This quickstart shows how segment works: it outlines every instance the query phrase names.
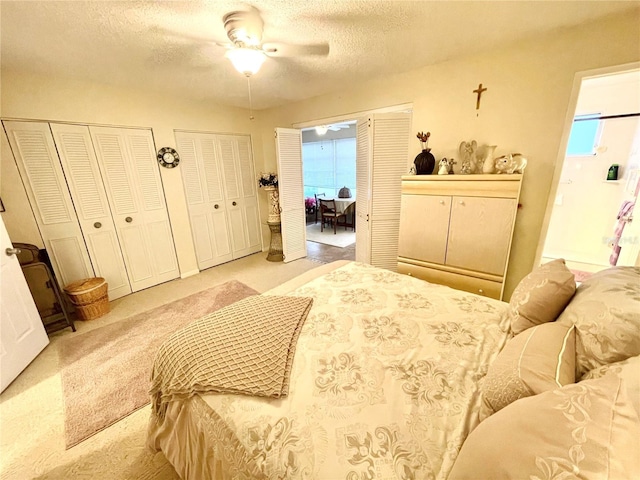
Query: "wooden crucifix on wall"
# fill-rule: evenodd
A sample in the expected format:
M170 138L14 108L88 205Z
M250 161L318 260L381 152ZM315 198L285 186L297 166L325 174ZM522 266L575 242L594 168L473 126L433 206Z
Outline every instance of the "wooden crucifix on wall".
M487 91L487 87L483 88L483 87L482 83L480 83L477 89L472 92L477 94L476 106L476 110L479 110L480 106L481 96L483 92Z

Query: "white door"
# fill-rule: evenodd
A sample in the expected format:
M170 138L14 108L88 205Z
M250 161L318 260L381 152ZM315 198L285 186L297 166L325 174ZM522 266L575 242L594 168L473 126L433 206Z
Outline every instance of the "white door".
M62 166L72 196L82 232L96 275L105 278L108 284L109 299L113 300L132 293L115 227L107 199L106 194L91 140L88 127L81 125L57 124L50 124Z
M369 225L359 239L356 235L356 259L383 268L395 271L397 267L398 246L401 203L401 176L407 172L408 158L408 143L411 124L411 114L400 113L372 114L367 121L358 121L357 128L356 167L358 200L356 208L358 231L361 224ZM365 179L369 182L368 188L363 188L369 195L365 202L361 202L360 195ZM366 244L359 249L360 238Z
M12 150L39 228L57 278L62 286L77 280L94 276L94 272L58 156L52 135L48 123L32 122L5 121L4 124Z
M278 166L278 177L279 197L281 212L281 228L284 258L284 262L289 262L306 256L306 216L304 200L302 161L302 138L301 131L296 129L275 128L276 154Z
M227 203L224 198L223 182L220 161L214 135L197 133L175 132L177 148L181 159L180 166L188 207L193 240L199 269L202 270L229 261L233 259L226 216L226 207Z
M123 255L131 286L134 292L178 277L179 273L172 235L152 137L150 130L92 126L89 127Z
M369 217L371 186L371 159L372 137L370 133L370 128L371 120L367 118L357 120L356 131L356 188L358 200L356 203L356 247L355 258L357 262L370 263L370 257L371 241Z
M260 219L257 194L257 181L252 154L252 148L250 136L246 136L236 135L235 138L235 144L241 184L242 197L241 198L244 212L249 249L249 253L255 253L261 251L262 247L262 240L260 230Z
M261 242L259 232L259 221L256 186L257 180L254 172L250 141L249 137L234 135L215 135L218 145L222 166L227 215L233 255L234 259L258 252L261 248Z
M7 250L13 248L3 221L0 216L0 387L0 393L18 376L45 347L49 342L48 338L18 261L14 254L10 254Z

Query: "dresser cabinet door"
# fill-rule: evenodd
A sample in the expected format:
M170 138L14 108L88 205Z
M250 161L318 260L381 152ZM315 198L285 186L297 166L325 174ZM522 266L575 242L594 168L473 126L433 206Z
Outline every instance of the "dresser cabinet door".
M404 194L402 198L400 221L399 256L439 264L444 264L446 255L450 213L452 197L448 196L416 195Z
M504 275L517 203L514 199L453 196L452 201L448 245L446 256L446 265L497 275Z

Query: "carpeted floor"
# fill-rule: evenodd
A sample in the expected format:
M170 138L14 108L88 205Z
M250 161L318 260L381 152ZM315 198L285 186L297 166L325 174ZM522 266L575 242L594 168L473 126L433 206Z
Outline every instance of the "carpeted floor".
M59 344L58 350L62 381L65 422L65 444L70 448L149 403L149 381L153 359L160 344L174 332L183 326L205 315L258 292L240 282L233 280L134 316L83 334L65 337Z
M81 335L232 280L237 280L260 292L273 288L317 266L318 262L302 259L287 263L266 261L267 252L263 252L208 269L196 275L162 284L112 301L110 313L96 320L75 322L79 332L66 329L50 335L50 344L0 396L0 479L6 480L50 479L55 480L87 479L96 480L179 480L177 475L162 453L151 454L145 449L146 431L150 415L150 406L143 407L70 449L65 449L63 395L58 347L65 338Z

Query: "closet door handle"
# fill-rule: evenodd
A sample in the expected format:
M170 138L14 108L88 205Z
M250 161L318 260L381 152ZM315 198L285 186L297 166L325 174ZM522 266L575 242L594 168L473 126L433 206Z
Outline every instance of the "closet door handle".
M101 228L102 224L100 222L96 222L92 225L97 229Z
M22 250L18 248L7 248L6 247L5 252L7 256L16 255L20 254Z
M236 206L237 204L234 200L232 203L233 206Z
M216 203L214 206L215 209L218 209L219 207L218 203L217 205Z
M461 200L460 199L459 204L464 206L465 204L465 202Z
M125 220L127 223L131 223L133 221L132 217L126 217Z
M445 202L444 200L440 200L439 202L442 206L443 204L444 206Z

